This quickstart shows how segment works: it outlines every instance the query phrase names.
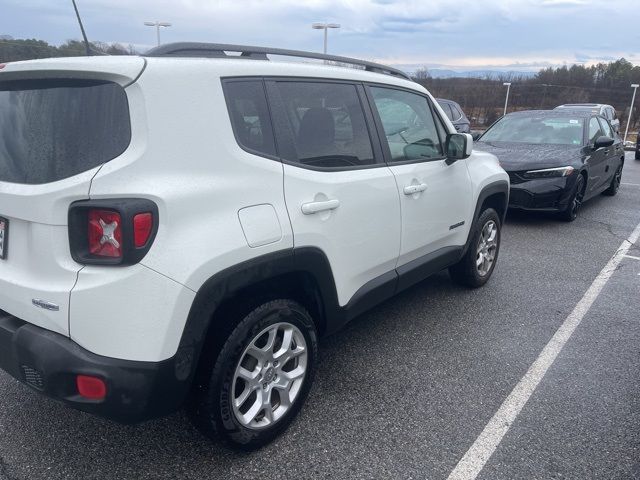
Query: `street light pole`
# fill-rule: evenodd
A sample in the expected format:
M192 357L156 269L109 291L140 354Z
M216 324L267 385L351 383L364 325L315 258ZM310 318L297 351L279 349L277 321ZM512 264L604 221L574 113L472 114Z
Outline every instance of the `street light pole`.
M151 26L156 27L157 44L159 47L161 43L160 40L160 27L170 27L172 24L168 22L162 22L155 20L157 21L151 22L144 22L145 27L146 26Z
M328 32L328 29L333 28L337 29L341 27L340 24L330 23L313 23L312 26L313 29L320 29L324 30L324 45L323 52L326 56L327 52Z
M631 121L633 108L635 100L637 89L640 85L640 84L631 84L631 87L634 89L631 103L630 108L627 124L623 141L623 146L626 142L629 128Z
M511 83L509 82L505 82L504 81L503 86L507 86L507 90L504 107L503 116L506 115L507 111L508 102L510 89Z
M324 33L323 31L324 39L323 48L323 52L326 56L327 53L327 49L328 33L328 28L324 28Z

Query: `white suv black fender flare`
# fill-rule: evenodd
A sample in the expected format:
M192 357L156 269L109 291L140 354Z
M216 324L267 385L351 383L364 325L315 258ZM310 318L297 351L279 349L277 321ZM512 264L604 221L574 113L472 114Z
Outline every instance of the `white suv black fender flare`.
M510 186L508 182L503 180L493 182L483 187L478 196L470 230L465 246L463 254L466 253L473 234L473 226L481 214L487 207L494 208L499 215L501 224L503 224L506 217L508 207Z

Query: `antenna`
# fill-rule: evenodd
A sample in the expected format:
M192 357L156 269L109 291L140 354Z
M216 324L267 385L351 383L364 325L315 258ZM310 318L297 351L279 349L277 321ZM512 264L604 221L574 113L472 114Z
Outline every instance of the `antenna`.
M90 45L86 35L80 15L76 4L75 0L72 0L72 2L77 18L80 27L84 42L87 56L92 56L93 52L90 47Z

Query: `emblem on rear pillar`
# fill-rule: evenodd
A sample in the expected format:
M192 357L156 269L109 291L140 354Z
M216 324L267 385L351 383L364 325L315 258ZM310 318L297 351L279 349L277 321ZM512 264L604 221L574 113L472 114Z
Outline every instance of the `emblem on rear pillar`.
M59 305L39 299L32 299L32 304L35 306L51 311L59 311Z

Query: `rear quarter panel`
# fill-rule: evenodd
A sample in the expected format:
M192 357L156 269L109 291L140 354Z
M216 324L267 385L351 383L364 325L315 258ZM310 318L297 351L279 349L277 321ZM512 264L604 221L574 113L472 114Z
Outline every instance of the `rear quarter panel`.
M141 282L149 272L169 279L181 288L167 284L159 289L147 289L123 270L121 280L113 279L120 287L105 289L107 298L117 301L127 300L136 304L132 312L117 304L115 308L122 318L104 343L99 338L107 335L98 324L102 321L82 314L89 309L92 283L97 285L96 266L80 272L72 298L71 336L83 345L91 344L113 356L160 361L175 354L191 305L189 300L212 275L228 267L264 254L293 247L293 238L283 196L283 168L280 162L250 154L239 147L233 134L218 72L210 60L168 61L150 60L144 73L137 82L127 88L132 118L132 141L128 156L105 164L93 180L90 194L91 200L121 197L138 197L153 200L159 208L159 228L153 245L139 267L148 271L138 277ZM264 245L250 247L239 218L240 210L257 205L272 205L282 233L281 238ZM90 325L76 326L79 321L96 323L95 328ZM138 346L143 344L143 359Z

